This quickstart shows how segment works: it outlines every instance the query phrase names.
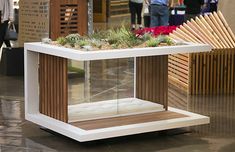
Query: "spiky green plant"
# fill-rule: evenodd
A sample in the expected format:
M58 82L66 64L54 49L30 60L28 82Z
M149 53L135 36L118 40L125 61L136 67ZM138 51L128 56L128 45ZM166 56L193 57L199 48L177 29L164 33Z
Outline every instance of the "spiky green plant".
M91 39L98 39L99 40L108 38L107 37L107 35L108 31L100 30L96 30L96 31L92 33L89 37Z
M164 35L160 35L156 38L159 43L166 43L168 45L173 45L174 43L172 39L168 36Z
M146 33L140 38L144 41L147 41L151 39L153 36L152 37L151 33Z
M64 46L67 42L66 38L62 37L60 37L56 39L56 42L61 45Z
M117 29L113 29L109 30L107 36L108 34L107 39L108 43L116 48L120 48L133 47L136 45L140 44L142 42L141 39L137 38L134 33L132 33L129 29L124 26L120 27L122 28Z
M146 42L146 46L149 47L157 47L159 44L159 40L158 42L156 38L152 38L147 41Z

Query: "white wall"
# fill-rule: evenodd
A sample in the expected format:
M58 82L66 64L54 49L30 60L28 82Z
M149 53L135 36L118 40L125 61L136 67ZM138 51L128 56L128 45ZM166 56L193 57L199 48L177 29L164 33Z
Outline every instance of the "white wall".
M228 23L232 29L235 34L235 0L219 0L219 10L221 10L226 19Z

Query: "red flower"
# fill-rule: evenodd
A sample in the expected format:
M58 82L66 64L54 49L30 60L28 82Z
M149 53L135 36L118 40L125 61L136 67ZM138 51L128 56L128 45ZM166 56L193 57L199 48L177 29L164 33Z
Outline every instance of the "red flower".
M157 27L150 28L146 28L139 30L135 31L135 32L137 36L140 35L144 35L146 33L151 33L155 36L162 35L168 35L174 31L177 27L178 26L159 26Z

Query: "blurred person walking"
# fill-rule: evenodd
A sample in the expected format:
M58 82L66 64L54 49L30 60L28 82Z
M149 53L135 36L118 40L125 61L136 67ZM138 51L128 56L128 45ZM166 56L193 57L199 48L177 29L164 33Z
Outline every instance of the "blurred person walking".
M4 40L5 34L8 27L9 22L12 23L14 18L13 16L14 12L13 7L13 0L0 0L0 49L2 46L3 42L5 43L7 47L11 47L10 41L8 40Z
M205 2L203 9L202 10L202 14L206 14L214 12L217 12L218 4L218 0L204 0L204 4Z
M144 1L148 4L150 4L150 21L151 19L150 27L161 26L167 26L169 23L169 10L168 6L171 6L172 4L172 0L146 0Z
M142 15L143 4L144 0L129 0L129 5L131 16L131 30L135 30L136 28L136 15L137 17L137 26L138 26L137 28L141 29L142 27L142 18L141 13Z
M207 0L211 3L209 3L209 9L210 7L209 11L212 12L217 12L218 6L218 0Z

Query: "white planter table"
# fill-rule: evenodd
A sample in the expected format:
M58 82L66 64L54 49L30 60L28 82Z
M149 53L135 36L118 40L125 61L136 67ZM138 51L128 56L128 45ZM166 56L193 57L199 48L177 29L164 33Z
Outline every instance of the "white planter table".
M143 101L149 97L141 97L139 90L144 90L147 88L140 88L137 80L136 63L137 58L155 56L153 57L162 56L166 57L171 54L186 53L193 53L211 51L211 46L204 44L185 43L185 45L170 46L151 48L140 48L116 50L94 51L82 51L39 43L25 43L25 119L81 142L108 138L135 134L184 127L209 123L209 118L201 115L173 108L167 106L167 92L158 93L159 95L164 94L164 102L156 102L156 105L164 105L164 110L159 112L143 114L139 113L131 116L121 116L110 118L106 118L76 123L69 123L68 116L68 95L66 95L67 83L66 66L66 59L70 59L80 61L85 61L109 59L128 58L132 57L135 58L135 72L134 83L135 87L134 95L134 99L139 100L140 97ZM167 77L167 58L165 58L166 63L164 68L160 68L160 72L164 72L166 77ZM168 78L162 78L166 83L161 83L163 88L167 89L167 82ZM54 61L54 68L49 66L51 61ZM55 73L50 73L49 69L55 69ZM62 64L61 60L65 60ZM138 75L138 79L142 78ZM60 62L62 66L65 67L60 67ZM63 69L61 73L59 71Z

